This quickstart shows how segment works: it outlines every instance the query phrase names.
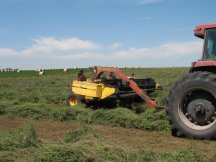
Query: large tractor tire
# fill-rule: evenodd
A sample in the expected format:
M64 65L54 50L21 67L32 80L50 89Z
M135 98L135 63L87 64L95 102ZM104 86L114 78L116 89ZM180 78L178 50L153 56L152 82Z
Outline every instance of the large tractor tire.
M176 83L170 90L166 100L166 109L167 117L171 125L172 135L177 136L190 138L197 139L216 139L216 75L211 73L205 72L196 72L194 73L190 73L178 81Z

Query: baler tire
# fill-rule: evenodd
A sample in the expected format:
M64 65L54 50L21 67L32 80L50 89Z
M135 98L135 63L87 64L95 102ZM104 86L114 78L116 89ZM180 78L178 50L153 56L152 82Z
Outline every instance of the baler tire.
M167 117L170 123L171 127L171 131L173 136L185 137L195 139L216 139L216 79L216 75L208 72L193 72L195 73L190 73L181 79L177 81L175 85L171 88L167 96L166 101L166 105L165 109L167 114ZM201 104L202 112L198 109ZM207 120L207 113L211 112Z
M67 104L68 106L73 107L77 105L81 102L81 97L80 96L75 94L72 94L68 96L67 100Z

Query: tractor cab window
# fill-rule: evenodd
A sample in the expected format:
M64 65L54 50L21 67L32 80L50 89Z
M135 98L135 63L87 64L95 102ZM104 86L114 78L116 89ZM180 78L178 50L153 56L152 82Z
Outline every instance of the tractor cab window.
M204 53L204 59L216 59L216 29L208 29L206 32L205 42Z

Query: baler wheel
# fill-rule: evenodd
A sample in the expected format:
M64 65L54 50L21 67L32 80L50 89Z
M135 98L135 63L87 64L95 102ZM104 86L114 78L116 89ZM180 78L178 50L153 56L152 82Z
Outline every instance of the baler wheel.
M67 105L72 107L78 105L80 102L81 101L79 96L74 94L71 94L67 99Z

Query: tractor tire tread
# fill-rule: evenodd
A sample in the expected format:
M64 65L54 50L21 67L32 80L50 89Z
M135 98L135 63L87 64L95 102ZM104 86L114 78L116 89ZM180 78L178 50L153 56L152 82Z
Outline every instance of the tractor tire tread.
M175 94L177 90L181 89L182 85L185 84L186 84L194 80L202 80L207 83L211 83L216 89L216 75L212 73L208 72L193 72L195 73L190 73L185 76L177 81L174 85L169 91L168 96L167 94L165 105L165 109L167 116L167 118L171 126L171 132L173 136L183 137L195 139L216 139L216 129L214 133L209 134L205 136L197 136L192 133L189 133L187 132L176 123L178 122L174 117L172 109L173 109L172 105L174 101L173 101Z

